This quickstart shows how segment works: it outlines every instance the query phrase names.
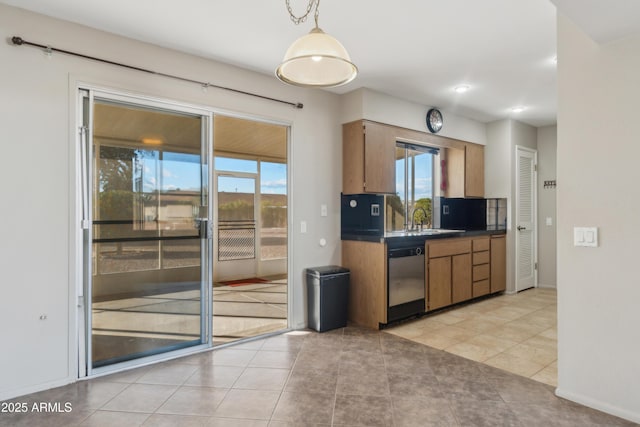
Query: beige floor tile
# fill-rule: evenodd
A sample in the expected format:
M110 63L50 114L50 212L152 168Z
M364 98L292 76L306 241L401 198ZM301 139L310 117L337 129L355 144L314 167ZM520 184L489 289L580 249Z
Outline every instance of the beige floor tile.
M429 332L414 338L412 340L419 343L441 350L447 348L462 341L454 338L441 335L435 335L434 332Z
M483 333L490 330L494 329L502 323L497 323L496 321L490 320L483 318L476 318L464 320L455 324L458 327L474 331L479 333Z
M541 325L536 323L532 323L527 320L523 318L520 318L513 321L506 323L505 326L509 326L525 331L532 333L533 335L537 335L550 327L550 326Z
M529 330L518 327L517 325L505 324L496 328L492 330L486 331L486 333L496 337L505 339L513 341L519 343L524 341L536 335L536 333Z
M452 338L459 341L464 341L474 337L476 333L467 329L461 328L454 325L445 325L444 327L437 330L430 332L434 336L439 336Z
M518 344L517 342L508 339L500 338L491 335L484 334L480 335L477 335L465 341L470 343L491 349L496 350L497 353L502 352Z
M501 306L486 313L494 317L503 319L509 321L515 320L532 312L535 310L530 308L522 307Z
M541 371L545 365L526 359L507 353L500 353L484 361L485 364L522 376L529 377Z
M549 365L530 377L532 379L552 386L557 387L557 365L555 366Z
M543 367L557 360L557 351L548 348L538 347L523 344L519 344L505 351L505 353L525 359L541 364Z
M539 336L540 336L554 340L557 342L557 328L558 327L554 326L540 333Z
M557 339L548 338L539 334L530 338L523 342L523 344L538 348L553 350L557 352Z
M473 316L469 314L459 310L453 310L447 311L443 313L438 314L432 317L435 321L449 325L456 324L469 318Z
M516 374L536 379L547 384L555 385L557 380L557 297L555 289L543 289L535 288L515 294L499 296L468 304L406 324L388 329L390 333L476 361L480 361Z
M499 351L495 349L476 344L466 341L445 348L444 350L450 353L455 354L468 359L480 362L482 362L499 353Z

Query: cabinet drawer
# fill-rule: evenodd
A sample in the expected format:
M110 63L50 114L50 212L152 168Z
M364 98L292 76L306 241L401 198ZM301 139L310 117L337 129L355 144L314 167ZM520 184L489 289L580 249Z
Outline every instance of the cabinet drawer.
M473 266L473 280L474 282L482 280L489 279L490 271L490 265L488 264L482 264L484 265L479 265Z
M482 280L477 282L473 282L472 295L474 298L479 296L486 295L490 293L490 283L488 279L486 280Z
M484 238L480 239L474 239L473 242L473 250L474 252L479 251L488 251L490 248L490 239L488 238Z
M474 252L473 255L473 265L486 264L490 263L490 252L488 251L484 251L480 252Z
M429 243L427 244L428 256L430 258L434 258L446 256L450 256L459 254L470 253L471 251L471 239L460 239L462 240L445 241Z

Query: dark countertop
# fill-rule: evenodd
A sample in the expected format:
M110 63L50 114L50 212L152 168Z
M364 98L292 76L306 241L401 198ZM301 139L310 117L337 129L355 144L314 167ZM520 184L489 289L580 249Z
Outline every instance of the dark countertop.
M341 239L345 240L366 241L382 243L388 243L390 246L423 244L425 241L438 239L464 237L471 237L506 234L506 228L488 227L486 229L464 230L449 230L446 232L432 232L426 231L422 233L417 232L397 233L387 233L383 236L377 235L347 234L342 234Z

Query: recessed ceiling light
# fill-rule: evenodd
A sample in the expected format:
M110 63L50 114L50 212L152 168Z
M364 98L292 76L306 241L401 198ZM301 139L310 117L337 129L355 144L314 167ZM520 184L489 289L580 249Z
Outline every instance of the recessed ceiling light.
M459 85L455 87L454 90L457 93L463 93L467 92L470 88L470 86L466 85Z
M511 112L515 113L519 113L525 110L525 107L523 106L519 106L511 108Z

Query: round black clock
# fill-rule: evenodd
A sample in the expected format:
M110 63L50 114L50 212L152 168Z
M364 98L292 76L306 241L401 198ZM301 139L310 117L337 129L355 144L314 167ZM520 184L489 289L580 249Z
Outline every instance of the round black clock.
M443 125L443 119L442 114L437 108L432 108L427 112L426 119L426 123L428 128L430 132L435 133L439 132Z

